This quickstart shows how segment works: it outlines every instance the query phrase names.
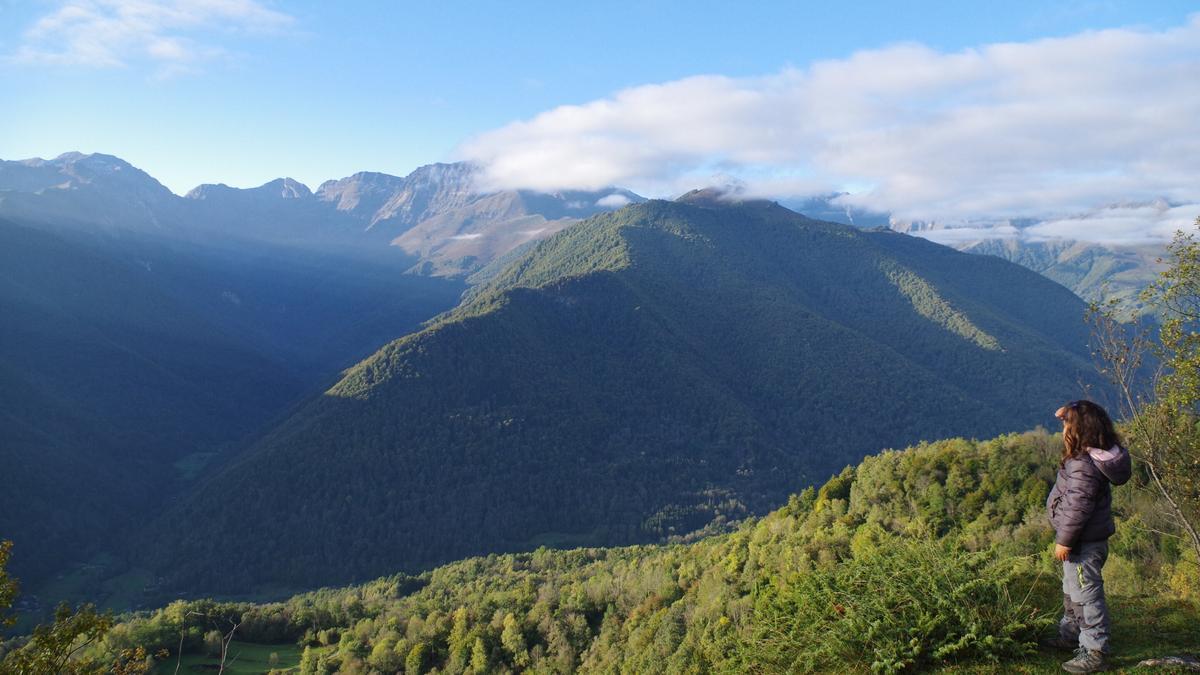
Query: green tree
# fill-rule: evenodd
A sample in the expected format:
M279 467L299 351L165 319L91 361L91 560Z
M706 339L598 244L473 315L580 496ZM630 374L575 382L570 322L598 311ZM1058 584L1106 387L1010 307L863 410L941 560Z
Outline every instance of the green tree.
M447 640L447 645L449 652L449 657L446 668L451 672L463 672L469 664L471 646L469 630L469 616L466 606L457 609L454 614L453 626Z
M56 609L54 623L47 625L38 625L25 645L0 657L0 673L62 673L66 674L116 672L128 673L145 671L141 666L147 663L152 665L154 657L149 656L144 649L124 650L113 661L107 662L98 657L81 657L113 627L112 615L98 613L93 605L82 605L74 609L64 602ZM0 541L0 627L12 625L16 618L6 614L17 596L18 583L7 574L7 564L11 553L12 541ZM162 658L162 652L154 656Z
M1156 311L1159 320L1157 332L1125 322L1125 308L1115 301L1092 306L1093 341L1103 371L1115 383L1122 396L1122 405L1133 453L1146 465L1149 477L1200 559L1200 331L1200 244L1194 233L1178 232L1168 251L1165 268L1158 279L1141 294L1141 300ZM1140 378L1153 360L1152 380L1145 385Z
M420 675L424 670L426 658L427 648L424 643L417 643L410 650L405 660L405 671L406 675Z
M10 626L15 623L15 616L10 616L6 613L15 600L19 589L17 582L9 577L6 570L8 560L11 554L12 541L0 541L0 627Z
M393 673L399 671L402 665L402 657L394 649L396 642L394 638L386 637L377 641L372 649L368 658L368 662L372 667L381 672Z
M476 637L472 648L470 666L470 672L477 674L481 674L489 672L490 658L485 644L482 637Z
M513 613L510 612L504 616L501 644L508 653L514 666L522 669L528 665L529 659L526 642L520 625Z
M74 610L64 602L56 610L54 623L47 625L38 625L27 645L7 655L0 665L0 672L21 674L28 673L57 673L71 675L109 672L111 664L95 658L75 658L88 648L99 641L114 624L111 615L97 613L93 605L83 605Z
M306 646L303 650L299 666L300 675L312 675L317 672L317 652L313 650L311 646Z
M207 632L204 636L204 647L205 651L208 656L217 657L221 656L223 649L223 634L219 631L214 629Z

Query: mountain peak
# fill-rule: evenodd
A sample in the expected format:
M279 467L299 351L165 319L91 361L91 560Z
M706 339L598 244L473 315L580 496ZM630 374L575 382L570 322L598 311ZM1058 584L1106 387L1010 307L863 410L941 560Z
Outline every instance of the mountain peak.
M61 154L54 159L47 163L65 167L81 166L94 171L104 171L113 172L125 170L131 170L141 172L128 162L116 156L102 153L84 153L76 151L72 151Z
M50 161L39 157L4 163L0 168L0 188L30 193L36 193L51 187L74 190L86 186L91 190L98 190L112 194L128 204L137 201L147 202L167 200L173 193L151 176L128 162L113 155L72 151L60 154Z
M417 167L406 179L418 187L428 184L436 184L443 190L447 188L467 192L476 192L474 182L479 169L474 165L466 162L434 163Z
M247 198L251 195L288 199L298 199L311 198L313 194L306 185L291 178L278 178L257 187L251 188L236 188L223 183L213 184L201 184L187 193L184 198L196 200L210 199L222 195L228 197L241 195Z
M366 216L373 215L393 193L402 188L406 179L386 173L362 171L340 179L333 179L323 182L318 188L315 195L320 201L334 203L335 208L340 211L352 211L360 209L369 212Z
M287 178L278 178L263 185L255 189L257 190L277 195L285 199L292 199L313 197L313 194L307 186L300 182L289 177Z
M757 205L764 206L776 204L766 199L747 197L744 187L737 185L727 185L725 186L714 186L692 190L678 197L675 201L679 203L709 208L715 208L746 205Z

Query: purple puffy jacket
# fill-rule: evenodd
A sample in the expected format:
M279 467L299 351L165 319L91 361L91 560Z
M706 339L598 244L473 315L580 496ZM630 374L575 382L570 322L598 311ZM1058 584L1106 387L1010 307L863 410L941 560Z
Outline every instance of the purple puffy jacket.
M1046 503L1049 519L1056 533L1055 542L1072 549L1080 543L1106 540L1116 531L1111 509L1111 485L1123 485L1131 477L1131 460L1127 450L1119 445L1107 450L1088 448L1088 453L1080 457L1068 459L1058 471L1057 477Z

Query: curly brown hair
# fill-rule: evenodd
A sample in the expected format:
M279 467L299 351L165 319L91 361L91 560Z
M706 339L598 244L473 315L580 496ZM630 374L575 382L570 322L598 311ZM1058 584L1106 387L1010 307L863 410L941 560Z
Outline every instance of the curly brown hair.
M1077 400L1067 404L1061 409L1059 417L1063 422L1063 451L1060 464L1064 464L1069 459L1079 457L1086 453L1088 448L1108 449L1123 443L1106 411L1096 403L1086 400Z

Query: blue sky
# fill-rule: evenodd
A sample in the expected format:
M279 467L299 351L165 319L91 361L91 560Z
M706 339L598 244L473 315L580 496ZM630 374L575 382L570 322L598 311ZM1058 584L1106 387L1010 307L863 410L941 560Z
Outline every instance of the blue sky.
M905 2L810 3L648 2L612 3L516 2L331 2L91 0L0 2L0 91L4 92L5 123L0 128L0 158L48 157L70 150L116 154L143 168L179 193L205 181L252 187L279 176L292 176L310 185L365 169L403 175L421 164L466 156L479 160L548 142L541 116L567 105L566 113L615 107L619 114L643 114L620 93L711 74L720 80L686 87L700 96L779 89L798 77L805 92L824 62L845 66L846 78L865 77L854 56L863 52L882 65L914 55L896 45L916 47L917 68L954 69L956 54L981 52L1000 43L1037 45L1046 38L1074 38L1104 29L1119 29L1146 42L1132 59L1180 61L1187 79L1192 56L1170 32L1191 26L1189 2ZM819 166L766 152L731 158L730 149L665 148L650 170L598 151L605 170L579 180L624 179L636 190L666 193L708 175L725 174L795 191L822 187L874 189L881 207L913 206L889 195L881 177L833 161ZM604 139L632 132L588 122L589 143L570 150L590 155ZM561 174L557 167L526 156L507 176ZM981 201L947 206L933 194L923 209L958 214L991 208ZM944 83L929 97L931 109L955 104L954 87ZM1157 187L1120 183L1112 199L1145 197ZM923 105L917 97L895 102L897 110ZM799 142L795 154L831 152ZM1065 200L1063 209L1083 206L1090 195ZM1113 171L1100 160L1093 174ZM1118 48L1108 58L1131 59Z

